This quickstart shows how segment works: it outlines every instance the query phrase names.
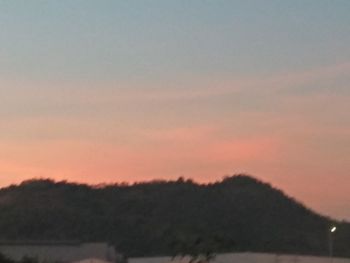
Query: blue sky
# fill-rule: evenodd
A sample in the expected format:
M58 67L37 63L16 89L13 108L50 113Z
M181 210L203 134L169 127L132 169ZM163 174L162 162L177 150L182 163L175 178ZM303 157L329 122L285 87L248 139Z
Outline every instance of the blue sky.
M208 73L244 75L251 74L270 74L276 72L303 70L317 66L347 62L350 56L348 47L350 32L348 11L350 7L349 1L186 1L66 1L2 1L0 13L2 30L1 39L1 70L13 74L20 72L25 76L36 78L49 78L65 79L84 78L95 80L118 77L125 79L136 76L142 78L169 78L191 74L204 74Z
M350 218L350 201L348 193L350 162L350 120L348 116L350 101L350 0L258 1L97 1L79 0L39 1L0 1L0 129L0 185L6 185L34 177L46 177L91 183L148 180L156 178L175 179L180 176L191 177L201 182L214 181L228 174L246 172L268 181L321 212L340 218Z

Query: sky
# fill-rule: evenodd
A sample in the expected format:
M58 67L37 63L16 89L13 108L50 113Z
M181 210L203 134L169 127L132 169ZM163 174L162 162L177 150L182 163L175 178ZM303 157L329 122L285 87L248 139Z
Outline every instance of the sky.
M48 178L93 184L144 181L155 179L173 180L181 176L205 183L220 180L224 176L240 173L247 173L272 184L318 212L340 219L350 220L350 86L350 0L297 0L289 1L271 0L213 1L205 0L149 1L75 0L30 1L26 0L0 0L0 188L32 178Z

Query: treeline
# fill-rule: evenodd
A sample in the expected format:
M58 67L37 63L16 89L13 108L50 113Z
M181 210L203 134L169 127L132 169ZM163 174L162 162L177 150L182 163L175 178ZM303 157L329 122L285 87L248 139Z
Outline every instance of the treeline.
M0 263L39 263L39 261L38 260L34 258L26 257L22 258L20 261L16 261L9 258L1 253L0 254Z
M245 175L239 175L226 178L219 182L208 184L200 184L180 178L176 181L157 181L127 185L107 185L96 187L49 180L32 180L0 190L0 240L59 240L104 241L114 244L117 249L128 256L144 256L207 253L243 251L289 253L320 255L328 255L329 228L331 224L337 224L339 230L334 236L334 255L350 257L350 224L343 222L336 222L314 212L267 184Z

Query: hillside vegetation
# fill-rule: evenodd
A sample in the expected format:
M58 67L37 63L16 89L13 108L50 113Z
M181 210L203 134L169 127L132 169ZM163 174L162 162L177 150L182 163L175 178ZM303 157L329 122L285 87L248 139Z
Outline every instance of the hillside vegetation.
M180 178L176 181L155 181L130 185L110 185L97 187L49 180L34 180L26 181L19 185L14 185L0 190L0 240L62 240L107 241L115 245L118 250L129 256L171 255L180 253L249 251L328 255L329 226L334 223L339 227L334 237L334 255L350 257L350 224L343 222L335 222L314 212L267 184L245 175L239 175L226 178L219 182L204 185Z

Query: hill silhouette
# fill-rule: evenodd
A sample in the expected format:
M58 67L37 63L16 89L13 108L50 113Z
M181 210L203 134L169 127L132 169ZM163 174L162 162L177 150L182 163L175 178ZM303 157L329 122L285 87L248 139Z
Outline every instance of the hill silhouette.
M211 184L200 184L180 178L176 181L154 181L129 185L123 184L93 186L48 180L32 180L0 189L0 240L62 240L107 241L115 245L117 249L129 256L170 255L180 253L193 253L204 251L217 253L221 252L246 251L308 254L315 255L328 255L329 226L336 223L339 230L334 236L334 255L350 257L350 224L345 222L337 222L314 212L277 189L252 177L244 175L236 175Z

